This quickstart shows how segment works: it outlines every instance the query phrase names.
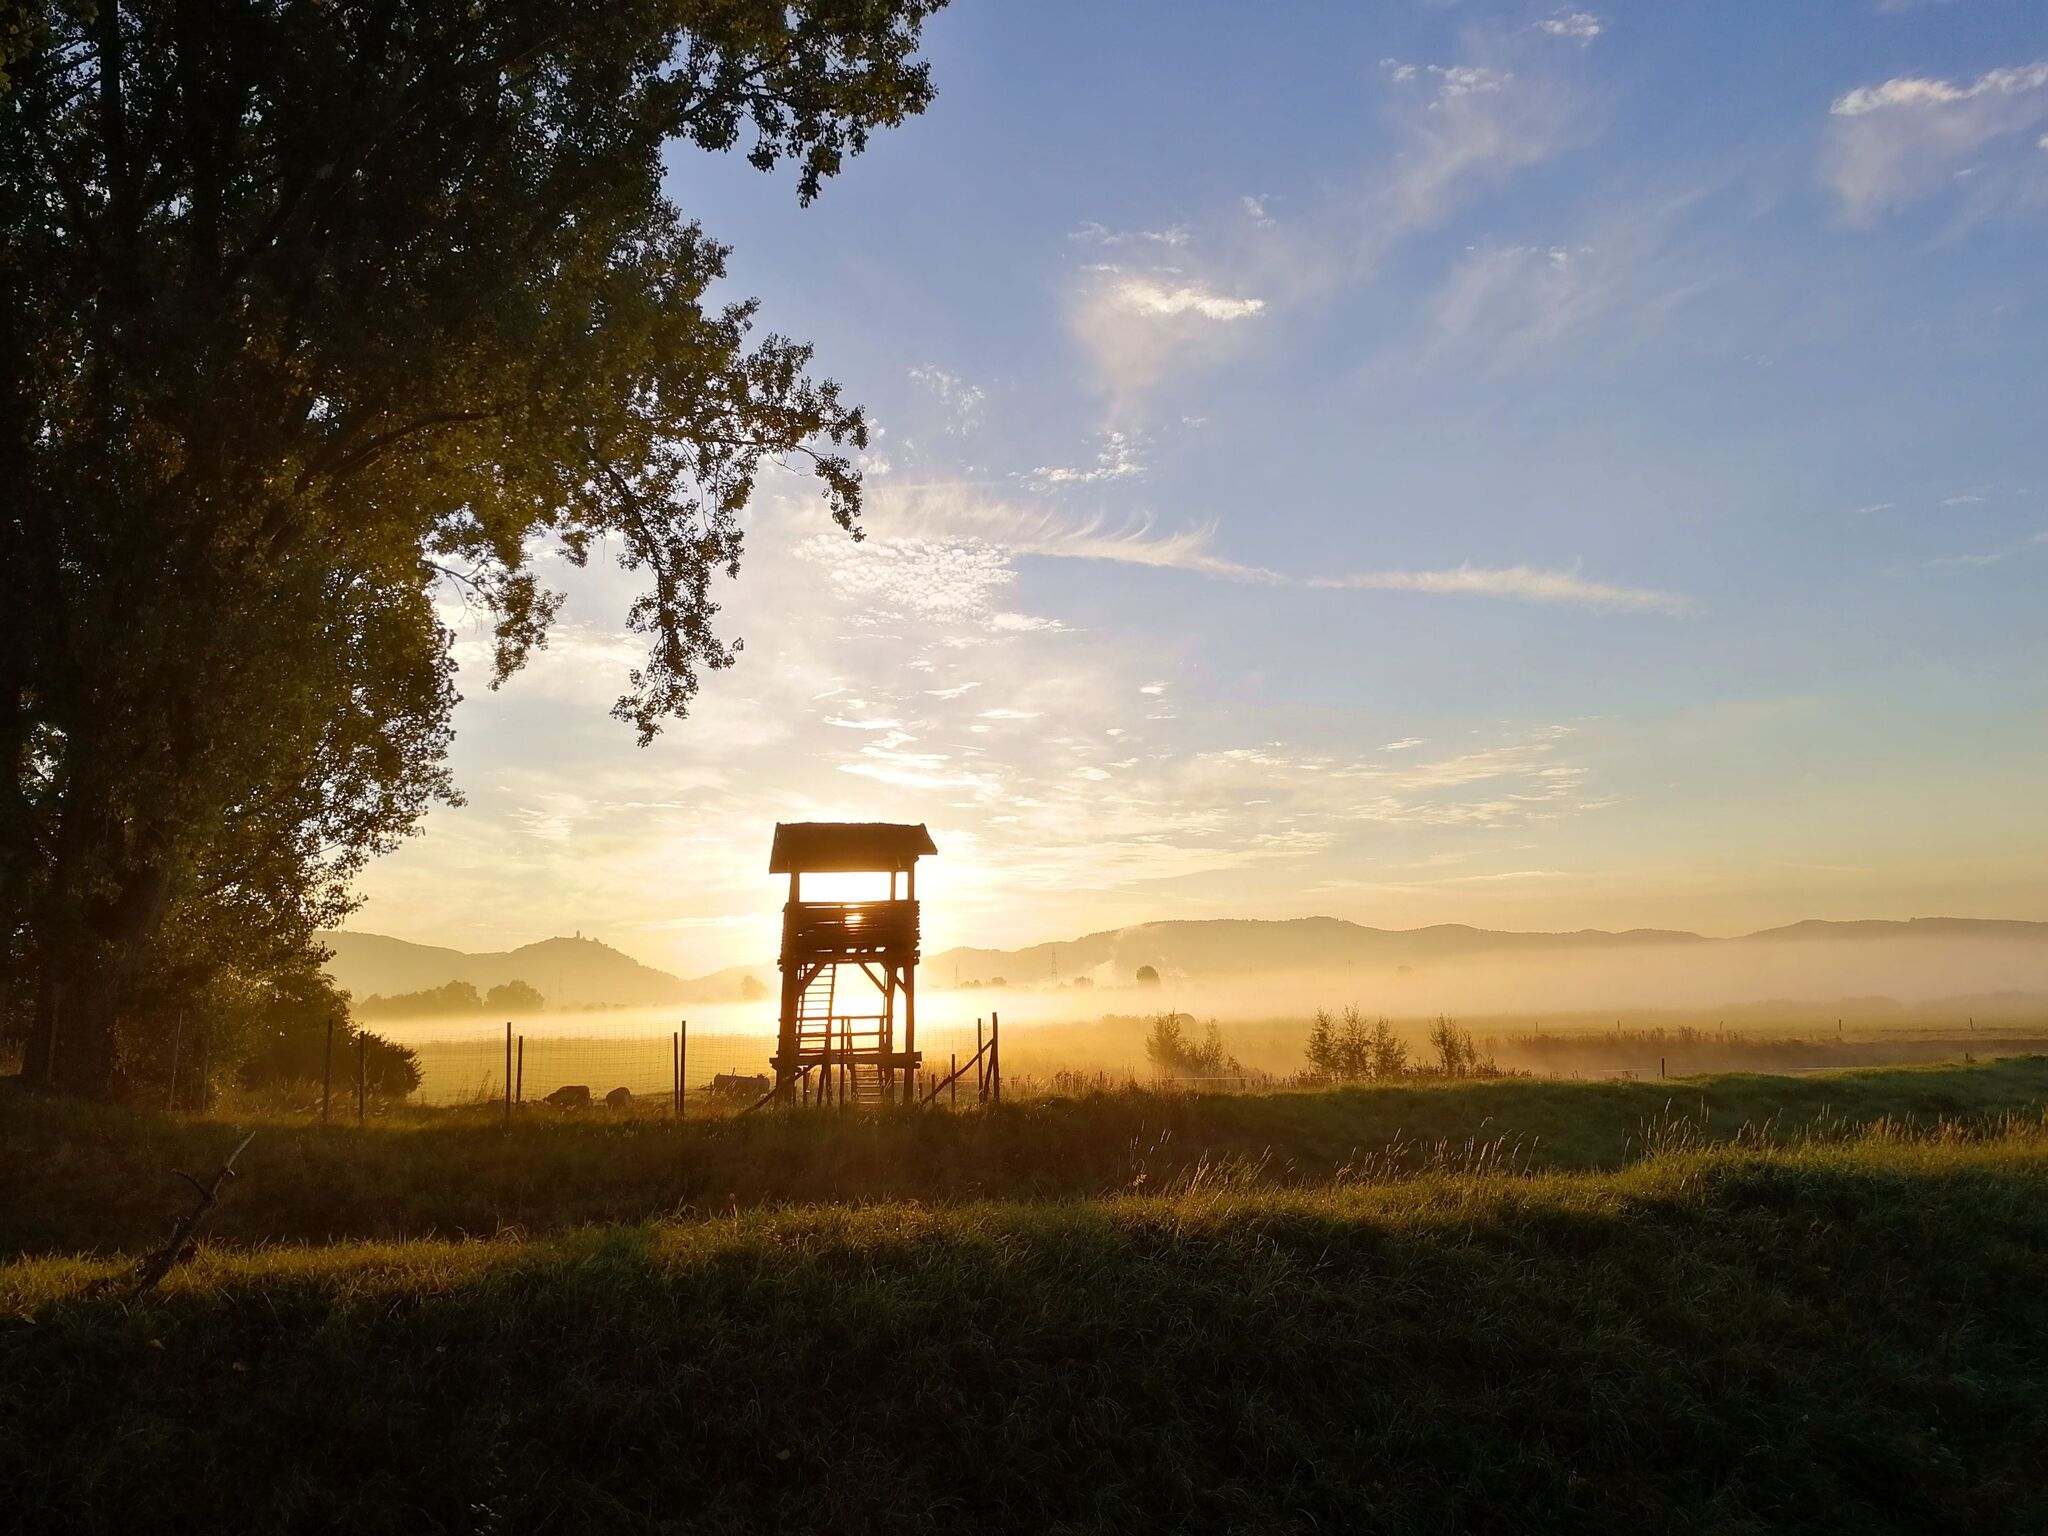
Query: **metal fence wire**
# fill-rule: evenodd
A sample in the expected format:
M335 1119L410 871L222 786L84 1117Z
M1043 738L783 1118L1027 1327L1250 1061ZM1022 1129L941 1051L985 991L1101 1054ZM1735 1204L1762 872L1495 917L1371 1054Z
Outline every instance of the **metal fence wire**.
M417 1058L422 1082L409 1101L426 1106L502 1104L559 1108L607 1107L618 1110L728 1110L749 1108L773 1087L774 1032L694 1032L682 1021L670 1034L599 1035L509 1026L500 1034L418 1039L406 1042ZM920 1029L918 1043L924 1059L917 1081L918 1098L947 1105L977 1103L997 1091L996 1025L949 1023Z

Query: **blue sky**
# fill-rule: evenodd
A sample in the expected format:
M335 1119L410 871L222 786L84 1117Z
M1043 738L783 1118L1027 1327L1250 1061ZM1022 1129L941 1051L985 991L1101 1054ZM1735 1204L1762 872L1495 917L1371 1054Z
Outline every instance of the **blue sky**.
M774 922L765 848L775 819L881 816L930 822L942 853L926 884L932 940L1017 943L1152 917L1329 913L1387 925L1678 926L1728 933L1801 916L2048 915L2048 260L2048 14L1996 0L1674 5L978 3L943 12L928 34L939 100L799 209L790 178L678 153L670 193L733 249L731 284L873 410L867 543L849 549L794 476L765 485L721 626L747 640L740 667L708 680L697 715L644 752L604 713L632 656L620 572L569 579L569 623L527 676L461 707L455 768L471 798L369 874L359 927L478 947L580 928L683 971L761 958Z

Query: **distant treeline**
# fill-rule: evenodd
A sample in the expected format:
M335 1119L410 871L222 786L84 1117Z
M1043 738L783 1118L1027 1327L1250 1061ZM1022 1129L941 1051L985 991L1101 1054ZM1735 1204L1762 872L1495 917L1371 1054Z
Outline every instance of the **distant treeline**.
M545 1008L545 997L527 982L515 979L481 992L468 981L453 981L434 989L386 996L376 993L351 1006L352 1013L359 1018L398 1018L463 1016L484 1013L534 1013Z

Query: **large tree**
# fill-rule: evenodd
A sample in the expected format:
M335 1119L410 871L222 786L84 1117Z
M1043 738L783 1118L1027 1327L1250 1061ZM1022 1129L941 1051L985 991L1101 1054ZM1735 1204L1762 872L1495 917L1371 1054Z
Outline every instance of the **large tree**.
M808 371L807 347L753 332L754 305L709 300L728 255L662 193L664 147L741 151L763 171L791 162L805 202L874 129L921 110L931 94L917 39L931 0L69 0L35 5L0 105L0 741L10 766L0 806L0 932L13 995L32 1010L28 1075L77 1092L106 1093L120 1080L115 1019L175 912L181 951L304 946L359 866L452 792L444 767L455 681L438 600L459 591L496 622L495 685L543 641L558 601L534 577L543 548L580 563L602 545L646 581L626 621L650 643L613 711L645 740L690 704L702 669L728 665L709 582L739 567L740 518L764 459L797 460L817 476L830 517L857 535L862 414Z

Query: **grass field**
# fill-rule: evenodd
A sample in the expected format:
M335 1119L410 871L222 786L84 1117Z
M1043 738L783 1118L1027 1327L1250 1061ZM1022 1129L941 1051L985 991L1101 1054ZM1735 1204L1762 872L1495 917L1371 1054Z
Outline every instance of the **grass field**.
M0 1163L32 1172L0 1206L0 1254L135 1250L161 1239L184 1188L170 1170L205 1173L251 1128L258 1133L211 1230L222 1241L320 1241L541 1232L582 1223L700 1215L791 1202L1085 1198L1160 1189L1208 1164L1257 1165L1259 1182L1280 1186L1321 1183L1345 1171L1410 1171L1434 1165L1589 1170L1618 1168L1675 1120L1712 1139L1744 1130L1795 1140L1816 1125L1980 1116L2048 1107L2048 1056L1966 1066L1892 1068L1786 1078L1742 1074L1663 1082L1468 1081L1267 1094L1170 1095L1136 1092L1007 1104L1000 1113L770 1116L702 1123L525 1108L508 1130L498 1110L425 1111L324 1130L305 1115L206 1120L0 1094Z
M149 1299L126 1295L124 1255L159 1236L176 1203L165 1168L205 1169L240 1128L0 1096L0 1152L17 1175L1 1212L0 1481L24 1530L1343 1530L2030 1531L2048 1528L2048 1117L2048 1061L1978 1066L1663 1084L1502 1082L1198 1100L1119 1095L976 1114L681 1127L646 1121L517 1124L431 1117L361 1132L261 1123L211 1243Z

